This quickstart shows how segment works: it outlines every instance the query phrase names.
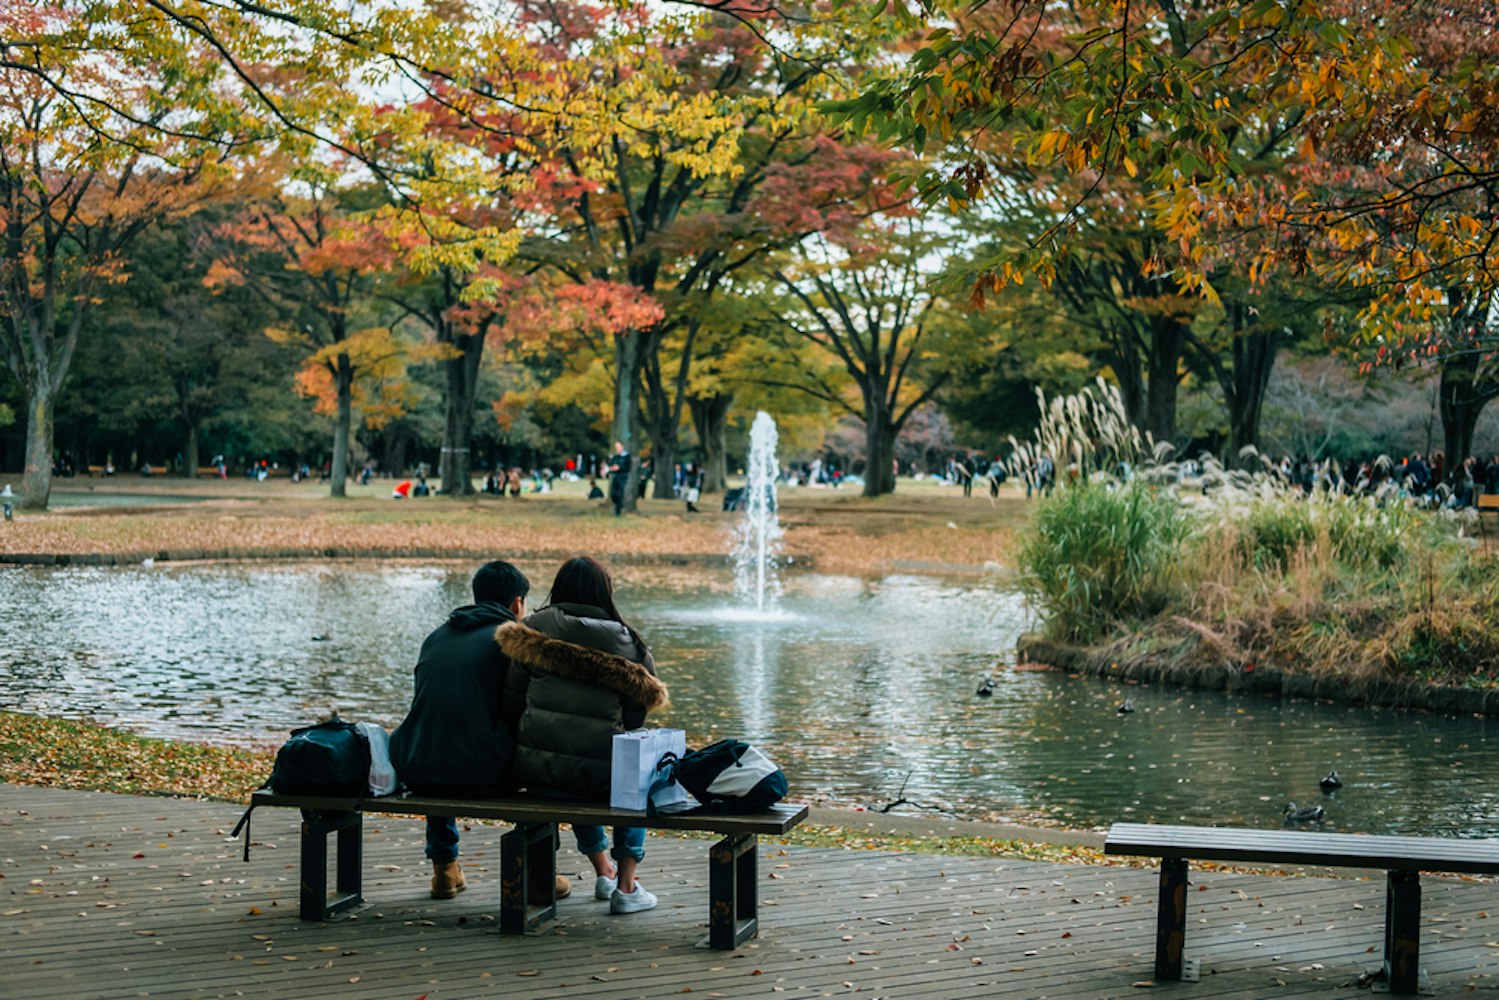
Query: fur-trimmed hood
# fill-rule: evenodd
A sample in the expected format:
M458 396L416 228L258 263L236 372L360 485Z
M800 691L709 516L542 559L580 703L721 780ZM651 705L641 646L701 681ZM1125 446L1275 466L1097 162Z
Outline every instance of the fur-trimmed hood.
M597 684L651 712L662 707L668 702L668 688L643 665L618 655L552 637L518 622L509 622L496 629L495 640L503 653L515 663L571 680Z

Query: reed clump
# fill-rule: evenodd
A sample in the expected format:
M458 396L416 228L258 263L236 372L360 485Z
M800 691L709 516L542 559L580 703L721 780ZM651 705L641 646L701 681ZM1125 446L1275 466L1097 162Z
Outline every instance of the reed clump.
M1067 448L1054 493L1039 499L1036 516L1020 547L1021 582L1051 639L1092 648L1116 662L1149 663L1180 670L1238 673L1268 669L1364 684L1416 681L1432 685L1499 688L1499 547L1476 537L1471 516L1417 508L1392 482L1377 490L1341 482L1331 468L1310 491L1283 481L1269 465L1246 453L1249 469L1226 469L1211 458L1178 462L1147 439L1121 431L1117 394L1090 388L1087 399L1042 402L1048 416L1037 439L1017 449L1016 473L1031 471L1039 456ZM1107 431L1102 442L1090 437L1098 427ZM1114 418L1099 413L1117 406Z
M1177 587L1178 553L1187 529L1187 519L1172 498L1134 483L1120 488L1085 480L1063 490L1041 505L1031 532L1022 542L1020 556L1030 593L1047 612L1048 627L1061 638L1087 640L1105 632L1115 622L1152 617L1167 608Z

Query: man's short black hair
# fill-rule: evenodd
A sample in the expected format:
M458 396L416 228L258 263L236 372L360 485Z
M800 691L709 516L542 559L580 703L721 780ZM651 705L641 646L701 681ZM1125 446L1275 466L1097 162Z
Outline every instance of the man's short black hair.
M520 570L510 563L502 561L493 561L482 566L476 573L472 582L473 597L476 603L497 603L508 606L514 599L526 597L530 587L529 580Z

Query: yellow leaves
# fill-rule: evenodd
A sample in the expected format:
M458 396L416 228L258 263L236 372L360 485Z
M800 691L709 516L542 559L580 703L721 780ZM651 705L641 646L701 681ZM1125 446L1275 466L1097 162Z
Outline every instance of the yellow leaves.
M336 373L346 367L352 372L352 402L367 426L377 429L406 413L418 400L420 391L407 377L410 365L433 363L457 356L458 350L452 345L420 340L398 335L388 327L373 327L355 331L343 340L328 343L308 355L295 377L295 386L300 395L314 400L317 413L336 414L338 405ZM287 331L268 332L274 339L296 337Z
M1041 137L1038 144L1038 152L1040 156L1045 157L1066 149L1071 139L1070 133L1065 130L1060 129L1044 133Z
M1132 178L1136 177L1138 172L1138 168L1131 158L1127 155L1122 157L1122 164L1127 174Z

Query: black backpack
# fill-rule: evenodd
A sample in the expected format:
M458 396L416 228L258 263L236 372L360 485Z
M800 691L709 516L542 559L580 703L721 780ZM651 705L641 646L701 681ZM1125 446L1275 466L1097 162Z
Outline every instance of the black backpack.
M670 777L681 784L706 810L727 813L747 813L764 811L784 797L789 789L786 776L765 754L749 744L735 739L725 739L699 750L691 751L670 763Z
M368 740L353 724L336 719L292 731L289 739L278 751L268 785L277 794L336 795L359 796L365 793L368 782L371 758Z

